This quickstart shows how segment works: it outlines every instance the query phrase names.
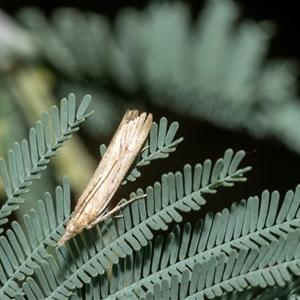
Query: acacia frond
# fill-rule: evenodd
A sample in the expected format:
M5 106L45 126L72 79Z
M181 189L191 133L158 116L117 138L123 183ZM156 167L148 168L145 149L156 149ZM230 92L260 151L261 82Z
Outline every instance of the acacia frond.
M88 118L93 112L85 112L92 98L89 95L85 96L80 104L78 110L76 110L76 100L74 94L70 94L68 99L65 98L60 101L60 110L55 106L52 107L50 116L46 111L42 115L42 121L36 121L35 128L31 128L29 132L29 142L24 139L20 144L15 141L14 148L8 151L8 169L4 160L0 157L0 173L4 183L7 200L5 204L1 207L0 214L0 225L5 224L8 220L6 217L13 211L19 208L19 204L23 203L25 198L19 197L28 191L32 181L36 180L41 177L40 173L47 167L51 157L59 154L57 149L63 146L67 140L71 138L72 133L79 130L79 124ZM2 232L3 228L0 228L0 232Z

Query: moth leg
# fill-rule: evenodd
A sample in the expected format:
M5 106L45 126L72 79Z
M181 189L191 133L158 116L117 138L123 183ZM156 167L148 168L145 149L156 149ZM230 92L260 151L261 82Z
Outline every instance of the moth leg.
M144 198L148 195L146 194L142 194L144 195L133 197L135 198L130 199L126 202L122 204L119 203L122 201L119 202L113 210L116 210L124 206L125 206L130 203L138 199Z
M86 225L85 228L88 229L89 229L96 225L96 224L105 220L112 216L112 214L119 210L121 208L127 205L136 200L141 198L145 198L147 195L148 194L143 194L145 195L137 196L131 199L124 203L120 204L120 201L114 208L103 215L102 215L98 217L92 222ZM119 216L114 216L117 217L122 217L122 215L117 215Z
M121 215L115 215L111 217L113 218L122 218L124 216L120 214Z
M132 202L138 199L143 198L147 196L147 194L143 194L145 195L137 196L135 197L122 204L120 204L121 200L117 205L113 210L114 210L114 211L121 208L122 207L123 207ZM120 218L124 216L122 215L116 215L112 217L116 218ZM111 212L110 210L109 213Z
M146 149L150 147L148 144L147 146L146 146L140 150L140 154L141 153L146 150Z

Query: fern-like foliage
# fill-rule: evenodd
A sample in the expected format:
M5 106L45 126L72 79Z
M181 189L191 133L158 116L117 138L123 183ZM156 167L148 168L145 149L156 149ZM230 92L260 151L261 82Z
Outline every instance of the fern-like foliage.
M152 242L121 259L118 264L113 265L110 281L100 281L99 289L95 285L93 281L88 284L86 298L91 300L94 294L103 299L271 299L296 299L300 292L297 278L300 274L300 261L299 257L300 241L299 215L300 201L300 184L294 192L288 191L283 202L279 204L279 192L274 192L270 195L268 191L264 191L261 198L253 197L232 205L231 209L225 209L221 212L216 214L208 213L204 219L199 219L193 227L190 222L181 226L175 225L172 231L166 238L159 236Z
M116 217L107 219L90 230L86 230L60 247L56 246L71 215L69 178L64 177L62 187L56 187L55 198L46 192L45 199L37 201L37 208L24 215L22 222L12 222L11 227L0 238L0 299L14 299L207 299L274 299L275 293L280 299L299 295L298 280L300 273L299 251L300 247L300 184L294 192L289 191L280 205L278 192L263 192L261 198L255 197L232 204L231 208L216 214L208 213L193 223L182 224L183 216L192 211L199 211L206 202L206 195L215 193L220 186L230 187L247 179L243 175L252 168L240 167L245 151L234 152L230 149L213 164L210 160L194 166L186 165L181 172L163 174L160 182L148 187L145 192L139 188L131 197L147 195L123 207ZM146 165L154 160L167 157L182 139L175 139L178 123L172 123L169 127L166 119L162 118L158 124L153 124L146 146L133 169ZM69 114L62 114L60 124L66 124ZM130 171L126 180L137 177L134 171ZM162 230L167 231L164 237L155 233ZM85 116L86 104L78 116ZM13 187L11 178L6 175L9 180L7 188ZM46 150L38 152L45 156Z
M76 100L74 94L70 94L67 100L65 97L60 103L60 110L53 105L50 116L46 111L42 115L42 121L36 121L35 128L31 128L29 132L29 142L25 139L20 143L14 142L14 149L8 150L8 162L9 172L7 168L4 160L0 157L0 171L5 187L5 191L8 198L6 203L1 207L0 214L0 224L3 225L9 220L6 217L13 211L19 208L19 204L23 203L25 199L19 196L28 191L28 187L32 182L40 177L40 173L47 167L51 157L59 154L57 149L63 146L67 140L71 138L72 133L79 130L79 124L88 118L93 112L86 113L86 110L91 100L89 95L83 98L77 111L76 108ZM4 231L0 227L0 232Z
M61 269L55 261L63 262L61 265L66 263L65 256L70 255L63 250L53 256L48 253L49 247L55 247L57 241L63 233L63 224L69 220L70 214L70 194L68 178L64 178L64 188L58 187L56 191L56 199L52 200L50 193L45 193L45 201L39 200L37 203L38 211L32 210L23 218L25 230L16 222L12 222L12 230L8 230L5 236L1 236L0 241L1 264L0 265L0 277L2 284L0 294L0 299L12 299L10 298L23 299L24 294L28 298L37 299L43 298L49 291L49 283L52 288L55 283L47 281L56 278L68 278L69 274L59 274ZM151 154L148 161L160 158L167 156L162 153L167 153L175 150L175 146L183 139L181 138L173 141L178 127L178 123L174 123L168 128L166 119L164 117L159 124L162 124L161 128L157 131L157 124L153 124L150 142L147 148L151 147ZM72 289L79 284L71 285L69 280L69 284L65 282L68 292L61 292L66 289L65 285L60 285L56 283L58 289L54 292L54 296L60 298L71 294ZM57 267L54 273L53 277L49 278L41 273L43 266L48 270L47 275L51 276L48 269ZM88 103L82 103L76 115L80 121L82 119L77 116L82 116L86 108ZM102 272L110 266L104 261L102 269L97 268L97 272L92 275L94 276ZM69 119L73 119L67 114L61 113L61 123L65 123ZM44 291L41 292L35 282L36 275L41 281L42 287ZM67 135L70 131L63 130L64 136L69 137ZM26 282L20 288L20 282L26 279ZM146 165L142 158L139 166ZM78 281L78 272L73 280ZM128 178L133 177L132 172L128 174ZM74 95L72 95L68 98L75 100ZM9 180L8 174L5 174ZM66 101L62 99L62 103Z
M186 6L179 2L151 3L143 12L128 8L119 12L115 19L113 30L106 17L92 13L78 11L72 8L56 10L49 21L38 9L23 9L19 14L19 19L40 41L40 51L53 67L68 80L60 82L62 87L80 92L86 93L86 82L96 82L94 94L99 102L109 98L110 106L106 108L114 112L114 92L105 83L111 82L126 94L130 96L141 90L145 91L151 101L182 114L200 118L227 128L239 130L243 127L256 137L274 136L288 147L300 153L298 130L294 128L299 128L300 109L297 97L297 75L294 61L267 61L269 42L274 32L274 26L269 22L258 23L248 20L239 20L239 6L233 1L227 1L208 1L197 19L193 22ZM100 90L98 82L102 82Z
M65 178L63 189L57 188L56 203L51 205L48 193L46 202L39 201L39 213L32 211L29 215L24 217L26 233L14 223L15 232L8 231L9 238L2 237L4 259L2 263L6 270L0 275L5 281L1 295L5 300L7 296L19 299L24 299L24 295L31 299L64 299L68 297L74 298L76 294L71 296L75 288L81 289L84 284L90 284L92 278L99 275L105 276L101 281L109 287L109 293L118 292L117 284L113 289L111 283L108 284L105 270L118 262L120 258L132 256L132 250L139 251L153 238L153 231L160 229L167 229L170 221L181 222L181 214L192 209L199 210L205 201L201 194L212 190L219 185L231 185L233 181L244 180L243 173L247 172L249 168L237 170L238 164L245 153L239 152L234 157L232 151L227 151L223 159L218 160L213 169L210 168L210 161L205 162L204 167L197 165L193 173L190 165L185 168L184 179L180 173L164 175L161 182L147 189L147 200L143 199L133 203L130 207L125 207L122 211L123 218L119 218L115 221L111 219L105 221L94 228L71 240L69 246L56 248L54 257L46 252L44 246L54 246L62 231L62 221L64 217L68 218L69 210L68 182ZM9 252L14 248L27 250L28 258L18 265L15 256ZM202 175L203 180L193 179L193 175L197 176ZM16 283L20 280L25 280L21 287ZM21 243L17 242L16 236L22 236ZM126 290L124 295L132 295L130 291ZM178 192L174 194L174 183ZM144 191L138 190L137 194L141 195ZM56 220L55 213L60 214ZM104 292L101 288L101 298ZM44 223L44 218L49 221ZM95 286L94 290L100 288ZM53 207L57 207L55 212Z
M41 260L49 256L47 249L48 246L55 247L57 241L64 229L63 223L69 215L71 206L70 199L70 189L68 179L64 177L64 183L63 188L57 187L55 192L56 196L54 200L49 193L45 193L45 201L39 200L37 203L38 211L31 210L28 215L24 215L23 220L23 227L16 221L12 222L11 227L4 236L0 237L1 260L0 275L1 282L0 299L13 299L19 295L22 299L24 292L20 286L20 282L34 275L34 270L39 268Z

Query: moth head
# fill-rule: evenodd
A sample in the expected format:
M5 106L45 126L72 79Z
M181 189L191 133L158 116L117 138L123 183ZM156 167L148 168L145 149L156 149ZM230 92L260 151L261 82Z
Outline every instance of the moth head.
M72 219L67 226L64 234L58 242L59 247L60 246L64 244L67 241L73 237L81 232L82 232L83 228L84 227L77 222L74 222Z

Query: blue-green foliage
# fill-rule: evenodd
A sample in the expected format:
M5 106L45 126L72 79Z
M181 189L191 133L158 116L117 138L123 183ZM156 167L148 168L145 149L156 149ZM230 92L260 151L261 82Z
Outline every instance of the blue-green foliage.
M183 115L206 120L227 129L244 130L257 137L275 137L287 147L300 154L298 129L300 125L300 109L298 96L297 73L296 63L289 59L268 61L269 43L275 32L275 26L270 21L258 22L240 17L238 4L234 1L208 1L194 21L188 7L179 1L154 1L141 11L125 7L116 16L112 25L105 16L89 12L82 12L72 8L57 9L49 19L37 9L23 9L19 14L20 21L40 42L40 51L44 58L65 78L60 81L63 94L69 89L83 94L91 92L91 85L100 110L104 107L109 111L115 111L113 104L120 94L115 94L116 87L130 98L138 97L141 90L146 94L146 98L157 105L166 107Z
M76 112L76 100L74 94L70 94L68 99L62 99L60 105L60 110L53 105L50 116L46 111L42 115L42 121L36 121L35 128L31 128L29 132L29 142L24 139L21 143L15 142L14 149L8 150L8 170L4 160L0 157L0 171L4 184L6 194L8 198L5 204L1 207L0 214L0 224L3 225L9 220L6 217L13 211L19 208L19 204L23 203L25 198L19 197L24 193L28 192L28 188L32 181L39 179L42 171L46 168L50 158L59 154L57 149L63 146L68 139L71 138L71 134L79 130L79 124L88 118L93 112L86 113L86 110L91 100L90 96L85 96ZM0 228L0 232L2 232L3 228Z
M122 208L117 218L110 218L70 240L66 245L57 248L56 243L64 232L64 227L71 215L70 206L70 188L68 178L64 177L62 187L57 187L53 198L47 191L44 200L38 200L36 210L30 210L20 223L13 221L10 228L0 238L0 299L5 299L215 299L273 299L275 294L280 299L286 296L296 296L299 292L297 277L300 273L300 231L299 227L300 205L300 186L286 194L284 201L280 205L278 193L265 191L260 198L254 197L232 204L231 208L216 214L208 213L204 216L199 215L198 221L181 224L184 217L191 211L199 211L206 202L206 194L215 194L219 186L231 187L237 182L246 181L244 175L251 167L239 168L245 154L244 150L234 153L230 148L214 164L209 160L195 166L185 165L183 171L164 174L160 181L146 189L147 196L139 199ZM135 166L144 166L154 159L167 157L182 139L174 139L179 125L175 121L169 127L164 117L157 126L154 122L145 148ZM69 123L86 118L87 101L79 109L71 118L67 113L61 114L60 126L69 138ZM4 172L4 181L9 197L16 190L27 191L17 187L26 180L13 181L12 176L19 178L21 170L16 168L15 175ZM45 157L49 159L46 148L42 151L41 141L42 135L36 134L36 162ZM55 148L48 147L53 153L64 140L61 135L55 134ZM67 111L69 100L62 100L62 110ZM145 195L144 190L138 189L131 197ZM159 230L167 231L165 237L154 233ZM219 201L215 195L210 195L210 201ZM68 98L73 104L74 95ZM54 143L46 142L49 147ZM22 156L21 163L27 158Z
M110 282L102 282L99 290L92 281L85 296L91 300L93 295L101 295L101 299L241 299L270 299L276 295L278 299L299 294L299 286L296 277L300 275L299 253L300 241L299 219L300 185L294 192L288 191L282 204L278 204L279 195L276 191L270 195L268 191L263 192L261 199L254 197L233 204L230 209L226 209L215 215L209 212L204 219L199 219L193 227L190 222L180 226L176 225L166 238L158 236L144 247L119 260L118 264L113 265Z

